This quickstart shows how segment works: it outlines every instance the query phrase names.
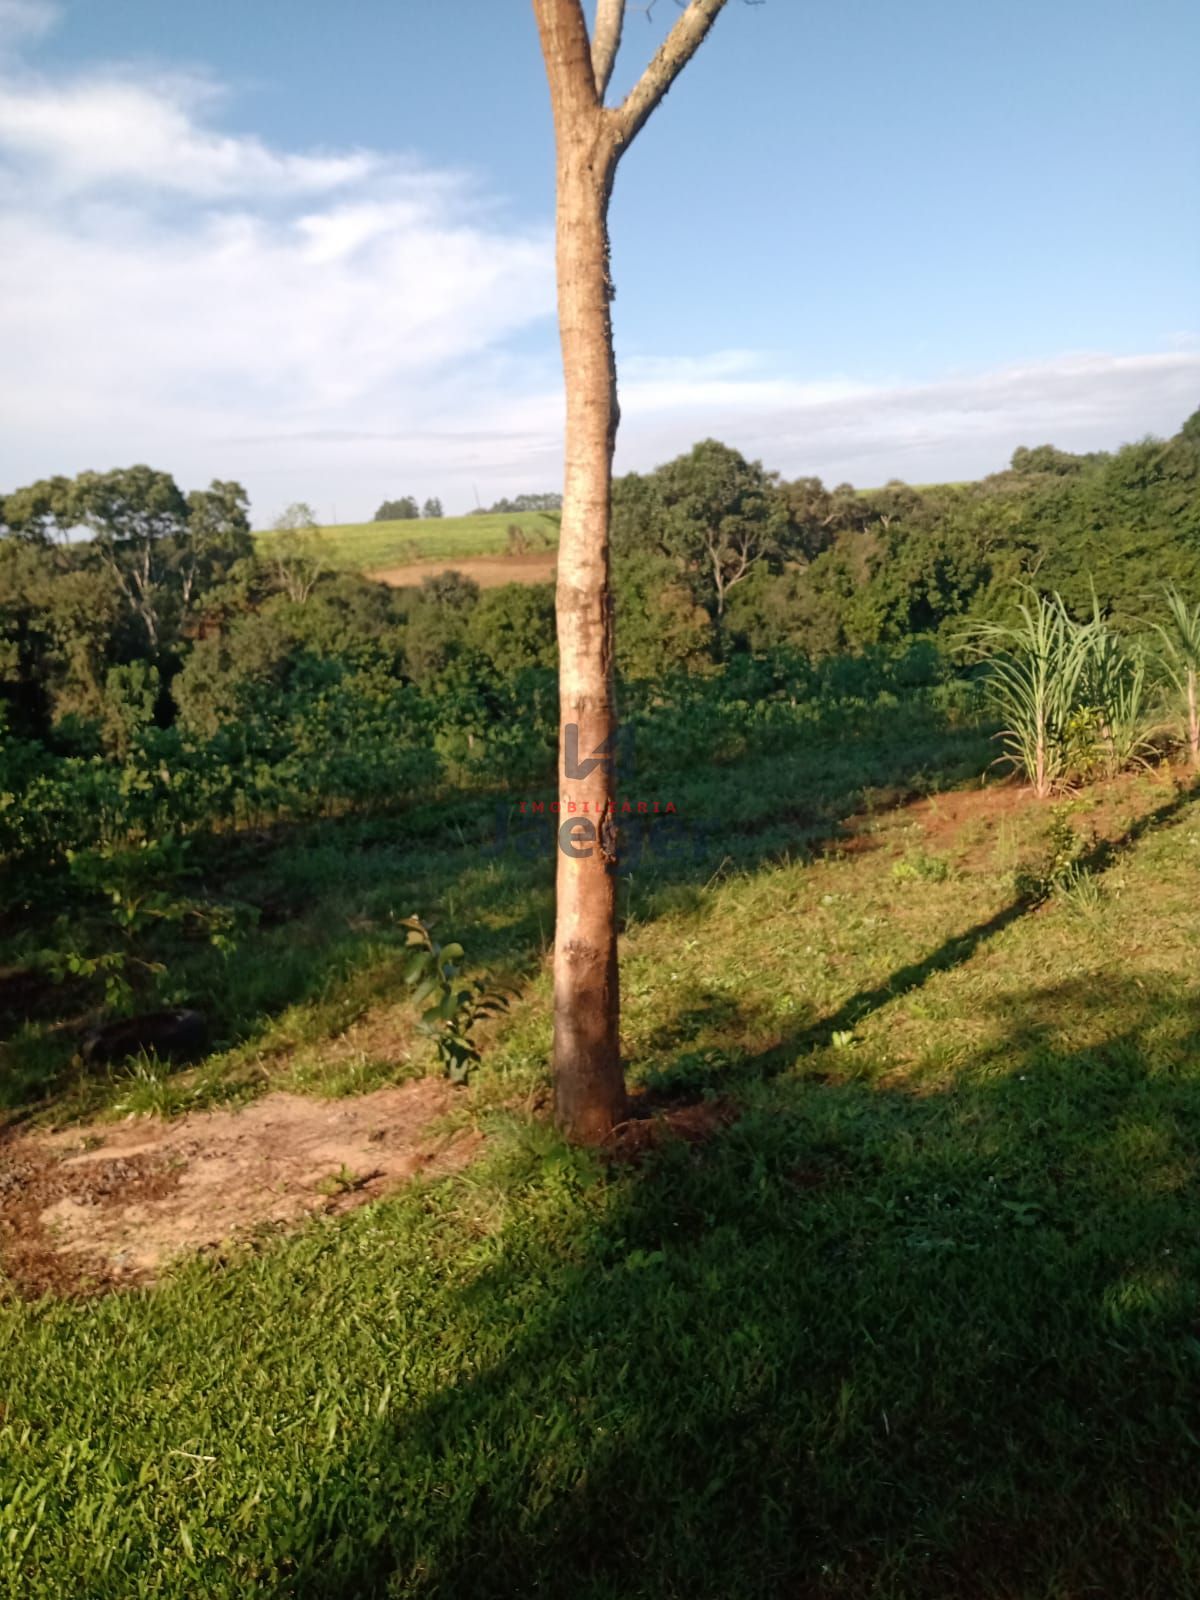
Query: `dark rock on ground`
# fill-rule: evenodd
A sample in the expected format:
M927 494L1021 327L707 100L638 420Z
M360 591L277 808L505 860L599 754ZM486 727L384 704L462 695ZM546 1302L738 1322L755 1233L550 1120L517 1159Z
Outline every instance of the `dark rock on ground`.
M208 1045L208 1025L203 1013L190 1009L178 1008L118 1020L89 1031L81 1041L80 1054L87 1065L102 1065L115 1063L142 1052L176 1062L192 1061L203 1055Z

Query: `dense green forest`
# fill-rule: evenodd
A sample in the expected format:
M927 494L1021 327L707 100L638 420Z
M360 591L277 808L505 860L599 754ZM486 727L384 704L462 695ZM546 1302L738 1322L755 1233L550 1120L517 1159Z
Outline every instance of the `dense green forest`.
M64 862L69 851L186 830L400 805L449 790L534 783L548 776L555 718L553 602L549 585L480 591L453 571L397 591L358 575L323 570L311 540L276 535L268 556L255 553L243 491L229 482L184 495L168 475L141 468L40 482L7 495L0 512L0 851L9 864ZM1117 627L1133 627L1168 582L1194 596L1200 588L1200 412L1173 437L1080 457L1046 446L1016 451L1009 468L977 483L916 489L896 481L867 493L809 478L788 482L713 440L646 476L630 475L616 484L613 541L624 714L650 723L678 694L714 713L662 742L647 728L641 758L664 769L720 755L741 737L737 706L809 708L836 683L869 696L896 673L913 687L943 683L963 670L963 625L1012 613L1017 579L1058 595L1080 617L1098 601Z

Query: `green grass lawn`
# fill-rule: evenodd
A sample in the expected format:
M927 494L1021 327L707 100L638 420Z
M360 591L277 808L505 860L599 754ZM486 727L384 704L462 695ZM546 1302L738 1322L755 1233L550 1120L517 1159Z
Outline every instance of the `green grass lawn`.
M557 547L558 517L549 513L489 514L469 516L325 526L317 534L317 547L330 566L343 570L372 571L422 560L501 554L507 550L509 528L520 527L532 549ZM275 534L266 531L256 535L262 550L269 551Z
M727 1105L731 1123L702 1145L670 1141L638 1163L613 1164L565 1148L535 1112L549 1037L547 862L485 853L488 803L394 822L327 824L228 854L225 881L284 909L255 962L207 977L236 1037L223 1057L159 1086L168 1109L277 1084L339 1094L382 1081L408 1047L391 916L419 909L462 938L471 958L524 984L459 1112L490 1135L471 1169L284 1237L264 1237L222 1262L186 1262L156 1288L80 1303L0 1304L0 1580L20 1597L243 1596L677 1596L980 1597L1185 1596L1200 1589L1200 1498L1195 1487L1200 1327L1200 800L1162 773L1083 793L1062 814L1083 840L1080 871L1039 904L1021 891L1047 854L1048 808L1007 794L939 792L982 766L978 736L908 726L696 777L679 795L715 826L705 858L635 873L622 885L624 1038L638 1086ZM55 1079L59 1110L129 1110L146 1086L118 1077L99 1085ZM346 1030L370 1024L392 1044L348 1059ZM22 1070L55 1065L33 1029Z

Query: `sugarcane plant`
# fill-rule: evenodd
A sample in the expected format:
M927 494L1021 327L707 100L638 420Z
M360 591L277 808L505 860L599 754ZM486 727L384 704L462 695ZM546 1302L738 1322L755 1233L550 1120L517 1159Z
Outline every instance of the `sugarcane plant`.
M1093 587L1091 619L1083 623L1068 623L1082 651L1082 664L1078 684L1079 706L1074 722L1085 737L1078 752L1080 768L1097 767L1110 779L1130 766L1144 762L1152 748L1149 736L1148 674L1145 649L1137 639L1130 640L1117 632L1101 614L1099 602Z
M1164 590L1166 621L1153 624L1161 642L1160 659L1178 695L1184 716L1186 740L1193 769L1200 770L1200 621L1200 604L1190 605L1173 585Z
M1017 622L978 622L964 641L968 650L984 663L986 693L1002 724L999 735L1008 761L1028 778L1039 798L1101 774L1109 778L1148 759L1154 752L1150 662L1144 643L1124 635L1103 615L1093 590L1091 617L1076 622L1058 593L1042 595L1024 586L1016 603ZM1176 598L1179 615L1178 637L1169 636L1179 683L1187 692L1187 660L1200 666L1200 612L1192 613ZM1190 686L1195 693L1195 664ZM1197 631L1189 636L1187 622Z
M1080 688L1088 663L1089 647L1057 593L1046 597L1026 588L1017 603L1018 622L978 622L967 641L968 648L986 663L986 691L1003 724L999 734L1007 758L1031 780L1036 795L1043 799L1065 785L1071 775L1071 727L1080 705Z

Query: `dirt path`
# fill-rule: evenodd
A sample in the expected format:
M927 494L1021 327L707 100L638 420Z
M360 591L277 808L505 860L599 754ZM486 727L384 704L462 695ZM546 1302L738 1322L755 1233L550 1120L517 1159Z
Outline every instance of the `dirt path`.
M515 555L428 559L370 572L367 576L394 587L418 585L425 577L452 570L470 577L484 589L515 582L528 584L552 581L555 574L557 551L551 550Z
M10 1139L0 1146L0 1271L18 1293L32 1297L45 1292L92 1293L148 1280L175 1255L216 1249L265 1225L282 1228L313 1214L347 1211L416 1177L456 1171L470 1160L482 1138L472 1131L435 1135L431 1127L453 1104L454 1090L441 1079L428 1078L354 1098L331 1101L284 1093L270 1094L242 1109L196 1113L168 1122L145 1118Z

